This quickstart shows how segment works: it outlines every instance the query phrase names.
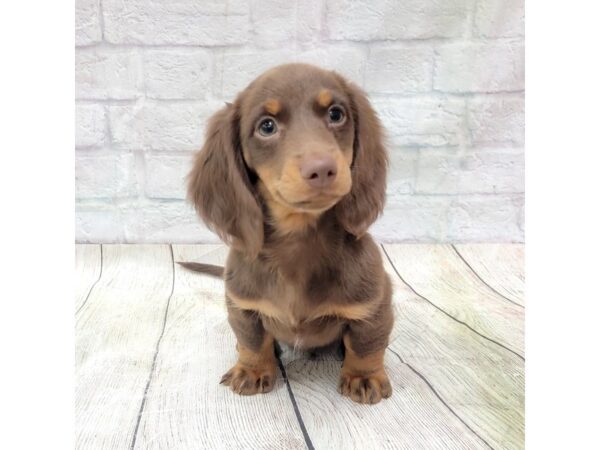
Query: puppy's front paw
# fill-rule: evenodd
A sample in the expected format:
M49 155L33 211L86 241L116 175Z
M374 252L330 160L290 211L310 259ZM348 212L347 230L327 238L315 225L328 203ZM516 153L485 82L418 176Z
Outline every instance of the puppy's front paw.
M221 379L220 383L230 387L235 393L242 395L253 395L259 393L265 393L269 392L273 389L276 377L276 370L274 364L259 368L251 368L240 363L238 363L228 371Z
M342 395L350 397L355 402L366 404L376 404L383 398L389 398L392 394L392 388L385 370L381 369L373 373L367 374L355 374L350 371L342 369L338 385L338 390Z

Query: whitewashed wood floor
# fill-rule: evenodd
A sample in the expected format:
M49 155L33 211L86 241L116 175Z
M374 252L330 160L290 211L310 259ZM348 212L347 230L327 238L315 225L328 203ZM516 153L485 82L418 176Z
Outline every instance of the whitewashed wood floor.
M336 383L341 362L332 355L311 360L304 354L283 353L282 368L272 393L244 398L219 385L220 376L235 362L234 336L227 323L223 281L183 270L174 261L189 260L223 264L227 247L216 245L77 245L76 250L76 443L78 449L294 449L465 448L515 449L524 447L524 302L523 245L390 245L382 247L386 268L393 279L396 320L385 362L395 393L375 406L358 405L336 393Z

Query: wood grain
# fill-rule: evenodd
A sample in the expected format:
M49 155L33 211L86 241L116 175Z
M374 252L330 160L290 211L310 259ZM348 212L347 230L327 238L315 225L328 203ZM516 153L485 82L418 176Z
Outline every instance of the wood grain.
M76 447L80 449L101 448L128 449L132 441L139 411L150 372L157 343L162 327L173 279L171 251L168 245L103 245L103 275L92 291L85 305L76 317L76 354L75 421Z
M524 266L524 245L520 244L455 244L455 248L468 264L486 284L508 299L521 305L525 305L524 291L525 279Z
M75 246L75 311L79 310L87 299L91 289L98 280L101 272L101 246L98 244L82 244Z
M450 245L437 245L415 244L406 245L396 244L386 244L385 249L401 278L420 295L455 319L462 322L476 332L523 357L524 351L524 308L507 301L482 282L466 265Z
M136 449L258 448L306 448L286 387L280 374L272 393L245 397L234 394L230 389L219 384L220 377L236 362L235 338L228 323L224 299L224 284L221 279L190 272L176 265L175 286L168 313L165 330L157 357L155 370L149 389L136 440ZM174 245L175 261L193 261L223 265L227 250L225 246L200 246Z
M342 362L326 357L311 361L302 356L286 361L286 370L307 430L316 449L378 449L383 448L396 449L400 448L409 449L421 448L426 449L472 449L487 448L484 442L478 438L439 401L428 385L394 355L388 352L384 363L394 390L393 396L375 405L360 405L339 394L336 388Z
M394 284L395 323L385 363L395 392L392 397L374 406L358 405L336 393L341 360L328 353L311 360L304 354L287 351L281 356L297 406L299 419L280 373L273 393L241 398L218 384L221 375L236 361L235 340L226 318L223 281L172 265L177 259L223 265L226 246L173 246L173 259L168 245L106 245L102 246L90 246L76 246L76 445L80 449L183 448L307 448L298 420L303 422L316 449L335 448L476 448L513 449L524 448L524 361L518 354L522 349L524 307L509 302L504 296L518 300L520 270L518 250L496 246L456 246L472 268L468 267L451 246L395 245L384 246L401 275L423 298L413 292L395 273L390 262L383 258Z
M515 449L524 447L524 367L523 360L473 332L463 325L455 321L415 294L396 275L386 257L384 263L394 285L395 326L389 348L426 379L452 411L479 436L496 449Z

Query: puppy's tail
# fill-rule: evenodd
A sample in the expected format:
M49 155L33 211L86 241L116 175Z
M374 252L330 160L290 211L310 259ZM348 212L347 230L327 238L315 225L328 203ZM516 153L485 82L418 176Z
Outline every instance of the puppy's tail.
M197 272L220 278L222 278L224 273L224 267L222 266L193 262L176 262L181 266L191 271Z

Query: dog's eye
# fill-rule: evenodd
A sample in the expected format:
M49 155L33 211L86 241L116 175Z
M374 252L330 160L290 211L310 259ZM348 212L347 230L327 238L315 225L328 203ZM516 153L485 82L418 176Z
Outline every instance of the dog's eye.
M344 121L345 117L345 114L343 109L339 106L333 106L328 109L329 121L332 123L338 124Z
M277 126L274 120L270 118L265 118L259 123L258 128L259 133L263 136L267 137L272 135L276 133L277 131Z

